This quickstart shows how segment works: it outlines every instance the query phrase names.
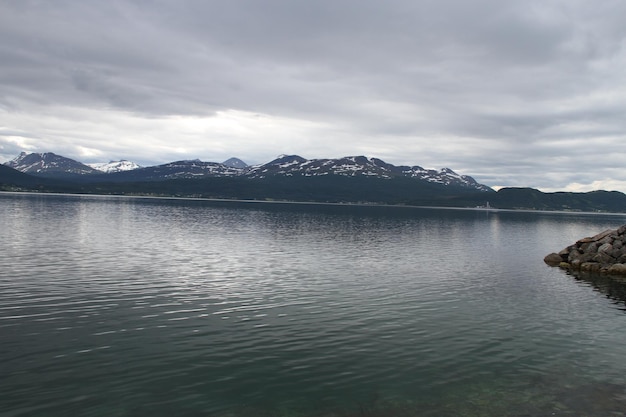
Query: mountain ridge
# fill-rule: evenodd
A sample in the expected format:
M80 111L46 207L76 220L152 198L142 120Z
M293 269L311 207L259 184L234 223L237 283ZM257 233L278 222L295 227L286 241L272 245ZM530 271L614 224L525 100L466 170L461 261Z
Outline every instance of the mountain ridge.
M488 212L499 209L578 212L601 212L626 213L626 194L616 191L599 190L579 193L565 192L546 193L532 188L517 188L509 187L490 192L475 191L400 177L389 179L324 175L320 176L272 176L264 178L227 177L179 178L157 181L119 182L99 182L83 183L55 178L45 178L23 173L0 163L0 191L23 191L125 195L226 199L268 201L279 201L384 204L414 206L433 206L467 208L489 207ZM99 176L86 176L94 178Z
M419 166L395 166L379 159L362 156L350 156L333 159L306 159L298 155L282 155L268 163L249 166L237 158L230 158L227 163L203 162L198 159L175 161L160 165L123 170L117 170L105 173L94 168L74 160L51 153L39 153L27 154L22 152L18 157L5 164L23 172L45 177L69 178L82 182L106 182L157 181L186 178L221 177L243 177L251 179L262 179L268 177L284 176L291 177L297 176L310 177L330 175L352 177L362 177L386 179L401 178L409 178L447 186L458 187L485 192L494 192L491 188L476 181L470 176L458 174L448 167L440 170L425 169ZM54 165L47 161L54 160Z
M606 212L626 212L626 194L615 191L598 190L584 193L561 192L545 193L532 188L505 187L497 191L475 181L472 177L459 174L447 167L439 170L425 169L419 166L395 166L380 159L361 156L350 156L332 159L306 159L298 155L282 155L267 163L241 167L214 162L203 162L198 159L176 161L149 167L141 167L130 170L105 173L74 160L51 153L27 154L23 151L17 158L0 166L0 190L107 194L167 196L269 201L274 200L283 201L384 204L418 206L487 207L494 209Z

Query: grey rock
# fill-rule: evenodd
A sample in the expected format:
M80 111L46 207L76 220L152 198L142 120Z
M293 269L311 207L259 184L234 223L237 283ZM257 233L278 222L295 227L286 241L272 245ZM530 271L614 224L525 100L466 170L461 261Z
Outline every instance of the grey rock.
M626 275L626 264L618 263L612 265L607 269L607 273L611 274L620 275Z
M578 250L575 249L571 251L570 252L567 258L567 260L570 264L573 261L582 257L582 252L581 252Z
M602 244L598 249L598 253L602 253L609 254L613 251L613 246L612 244L607 242L607 243Z
M597 242L592 242L594 243L590 243L586 252L589 253L597 253L598 249L599 246Z
M599 252L592 259L592 261L605 265L613 264L616 260L609 255L608 254Z
M615 232L616 231L608 229L592 237L587 237L580 240L576 243L596 242Z
M610 236L606 236L598 241L597 243L601 245L609 243L611 245L614 240L614 236L612 235L608 235Z
M551 266L558 266L561 262L565 261L564 260L561 255L560 255L556 253L551 253L544 258L544 262L547 264Z
M599 272L600 270L600 266L598 263L592 262L586 262L581 264L580 270L582 271L589 272Z
M578 270L591 273L599 273L613 275L626 275L626 225L624 225L615 230L606 230L594 236L581 239L557 253L551 253L544 258L544 262L551 266L557 266L564 269Z

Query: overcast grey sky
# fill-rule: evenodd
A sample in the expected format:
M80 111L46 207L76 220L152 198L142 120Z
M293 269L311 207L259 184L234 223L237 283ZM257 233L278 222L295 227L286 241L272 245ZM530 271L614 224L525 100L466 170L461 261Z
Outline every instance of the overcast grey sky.
M602 189L626 191L626 0L471 0L175 0L54 0L0 0L0 162L14 158L20 152L53 152L87 162L128 159L147 166L186 158L220 162L234 155L251 164L267 162L280 154L298 154L308 159L357 155L378 157L391 163L437 168L449 167L491 186L527 186L542 189L584 191Z

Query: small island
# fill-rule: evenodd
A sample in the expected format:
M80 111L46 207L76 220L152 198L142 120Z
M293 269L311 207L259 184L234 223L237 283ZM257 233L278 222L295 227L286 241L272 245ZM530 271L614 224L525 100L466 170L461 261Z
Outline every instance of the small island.
M579 240L574 244L567 247L558 253L552 253L543 258L546 264L575 272L599 273L600 274L626 276L626 224L615 230L607 230L592 237L587 237Z

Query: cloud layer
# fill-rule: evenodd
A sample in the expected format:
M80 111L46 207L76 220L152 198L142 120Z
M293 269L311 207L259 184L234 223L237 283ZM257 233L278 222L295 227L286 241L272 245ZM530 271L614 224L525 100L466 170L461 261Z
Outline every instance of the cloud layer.
M548 190L626 189L626 170L622 170L626 146L626 3L620 0L514 1L490 0L391 0L386 2L363 0L296 2L289 0L245 0L228 2L208 0L155 1L111 0L106 2L22 0L0 4L0 160L12 159L21 151L51 151L87 162L126 158L147 165L188 158L219 161L235 155L251 163L266 162L280 153L295 153L311 158L366 154L395 163L437 168L447 166L492 186L527 186Z

